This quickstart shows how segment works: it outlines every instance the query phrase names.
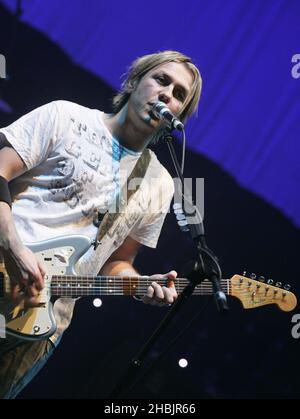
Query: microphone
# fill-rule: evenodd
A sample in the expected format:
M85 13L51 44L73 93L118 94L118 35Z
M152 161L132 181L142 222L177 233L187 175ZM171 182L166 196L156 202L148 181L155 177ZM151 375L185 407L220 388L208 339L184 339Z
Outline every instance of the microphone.
M177 118L174 115L167 106L163 102L159 101L153 104L152 111L155 116L160 119L164 120L171 129L176 129L180 131L184 130L184 126L182 122Z

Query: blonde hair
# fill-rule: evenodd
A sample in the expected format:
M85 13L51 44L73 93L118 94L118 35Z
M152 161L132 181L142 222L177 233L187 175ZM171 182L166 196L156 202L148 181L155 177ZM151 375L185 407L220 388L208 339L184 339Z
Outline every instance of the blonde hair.
M163 64L170 62L182 63L186 65L193 75L193 84L190 93L186 99L182 110L178 118L184 123L188 117L197 110L201 92L202 80L199 70L192 62L190 58L177 51L168 50L143 56L136 59L129 68L126 79L122 84L121 89L117 95L113 99L113 110L115 114L121 110L128 101L134 86L151 70Z

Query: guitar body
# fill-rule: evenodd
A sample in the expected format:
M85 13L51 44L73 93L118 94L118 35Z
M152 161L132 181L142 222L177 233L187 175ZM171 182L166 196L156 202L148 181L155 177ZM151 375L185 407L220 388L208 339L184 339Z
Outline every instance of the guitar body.
M7 334L22 339L34 341L40 339L44 339L52 335L56 329L56 323L53 312L53 305L51 301L51 291L50 287L52 275L75 275L74 266L82 255L88 250L91 245L90 239L84 236L76 235L71 236L61 237L25 245L35 253L37 257L46 267L45 286L39 296L40 306L35 308L25 308L22 300L17 306L12 297L9 288L10 281L5 271L4 266L0 267L0 272L2 272L2 288L0 284L0 336L4 336L4 327Z

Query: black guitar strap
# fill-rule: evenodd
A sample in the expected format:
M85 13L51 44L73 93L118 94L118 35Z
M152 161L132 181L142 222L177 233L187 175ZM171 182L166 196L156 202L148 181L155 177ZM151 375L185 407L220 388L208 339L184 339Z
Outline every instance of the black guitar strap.
M145 175L149 165L151 159L151 155L149 149L145 149L142 154L139 158L126 182L124 184L121 191L119 196L117 196L112 205L110 210L107 211L101 221L101 215L99 212L97 213L98 219L98 229L94 246L95 251L105 235L112 227L118 218L121 212L123 212L128 204L131 197L136 193L140 186L139 181L134 189L129 187L131 180L137 178L142 179Z

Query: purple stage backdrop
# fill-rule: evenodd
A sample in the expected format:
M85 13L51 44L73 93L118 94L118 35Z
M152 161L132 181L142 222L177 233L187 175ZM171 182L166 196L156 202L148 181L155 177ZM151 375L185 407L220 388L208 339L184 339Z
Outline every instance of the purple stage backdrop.
M266 200L292 220L295 225L300 226L300 196L299 192L300 170L299 158L300 152L300 42L300 2L296 0L220 0L145 2L138 0L106 2L95 0L50 0L22 1L22 21L39 30L62 48L74 62L105 80L114 88L120 88L120 75L124 73L129 63L138 56L164 49L176 49L190 55L200 68L204 82L198 115L187 124L188 146L217 163L235 178L239 184ZM12 11L16 10L16 0L1 1Z

